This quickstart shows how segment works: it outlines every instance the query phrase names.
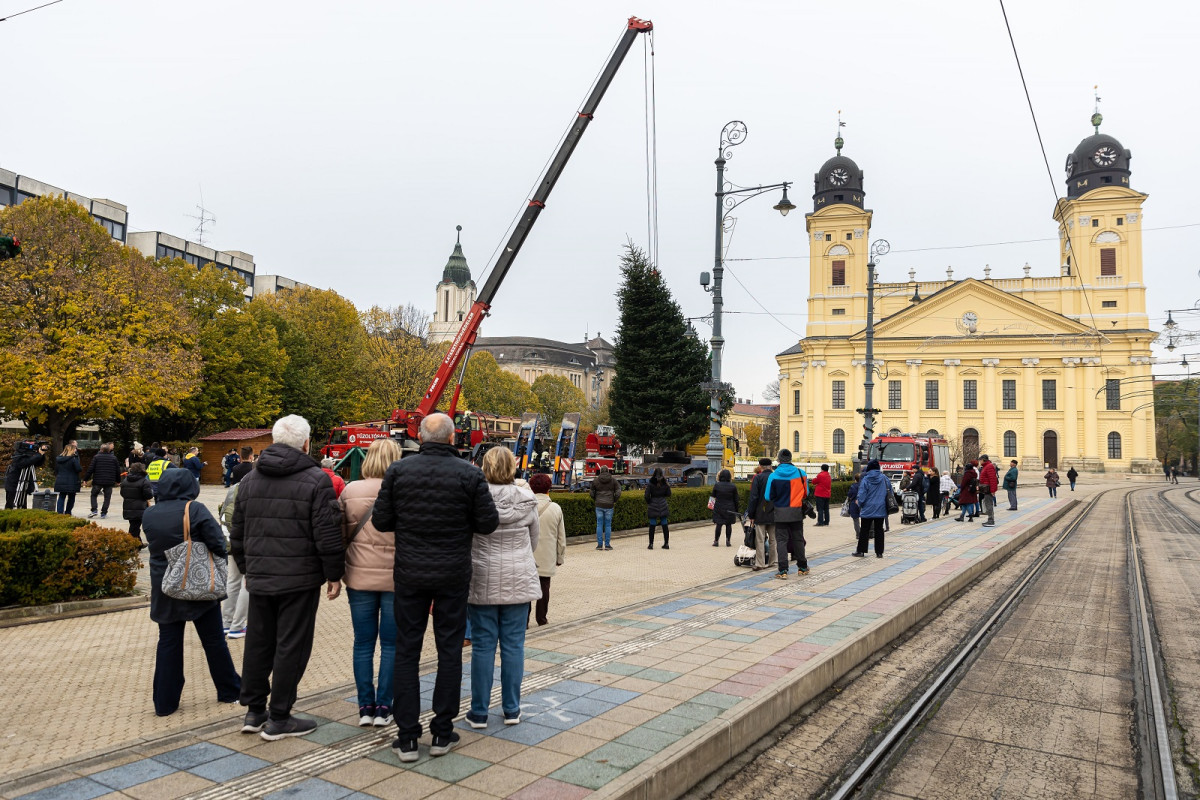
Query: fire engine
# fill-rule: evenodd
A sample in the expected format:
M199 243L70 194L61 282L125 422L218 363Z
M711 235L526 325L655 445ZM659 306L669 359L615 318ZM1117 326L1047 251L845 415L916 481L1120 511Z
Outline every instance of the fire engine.
M921 468L937 468L941 474L946 474L950 469L949 445L946 439L928 434L899 433L892 435L880 435L870 442L869 451L869 460L878 460L882 471L890 480L897 491L905 473Z
M332 429L329 436L328 444L321 449L321 455L340 460L352 449L356 447L368 448L373 441L390 436L389 426L386 421L379 421L340 425Z

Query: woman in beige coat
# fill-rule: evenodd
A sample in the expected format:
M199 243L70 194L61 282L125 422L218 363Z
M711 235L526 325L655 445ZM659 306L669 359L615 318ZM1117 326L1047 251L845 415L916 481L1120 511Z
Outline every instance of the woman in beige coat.
M377 531L369 520L387 468L402 456L400 448L392 439L378 439L371 443L362 467L362 479L346 485L339 498L343 513L343 537L347 544L344 582L346 586L354 635L353 668L358 697L360 726L386 726L392 722L393 682L396 636L393 599L395 586L393 577L395 542L394 534ZM380 648L380 663L377 685L373 670L376 641Z
M501 658L501 698L505 726L520 723L520 687L523 676L525 632L528 619L528 604L540 598L541 590L534 554L538 544L540 528L535 497L528 487L514 485L516 463L513 454L505 448L497 447L486 452L483 463L483 473L499 516L499 526L490 536L475 536L472 548L472 575L468 599L468 612L472 634L471 685L472 700L466 720L474 728L487 728L497 643Z
M551 578L555 575L557 567L563 564L567 544L564 520L561 507L550 499L548 495L552 482L549 475L538 473L530 478L529 485L534 493L537 503L540 531L538 542L534 555L541 587L541 598L537 600L534 615L536 622L539 626L548 624L547 616Z

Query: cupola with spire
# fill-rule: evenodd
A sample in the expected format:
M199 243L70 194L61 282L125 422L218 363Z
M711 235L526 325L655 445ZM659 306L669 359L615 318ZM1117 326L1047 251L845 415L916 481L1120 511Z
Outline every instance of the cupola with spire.
M844 203L864 209L863 173L856 163L848 157L842 155L844 140L840 134L840 128L844 126L839 113L838 125L839 130L834 142L836 155L825 162L814 176L814 212L831 205Z
M1081 141L1066 160L1067 194L1069 198L1079 197L1092 190L1110 185L1130 187L1130 169L1131 153L1115 137L1099 132L1103 118L1099 110L1099 97L1097 93L1095 110L1091 118L1094 133Z
M456 230L458 234L454 249L448 260L443 272L442 283L453 283L461 288L465 288L472 280L471 272L461 248L461 237L462 225L457 225Z

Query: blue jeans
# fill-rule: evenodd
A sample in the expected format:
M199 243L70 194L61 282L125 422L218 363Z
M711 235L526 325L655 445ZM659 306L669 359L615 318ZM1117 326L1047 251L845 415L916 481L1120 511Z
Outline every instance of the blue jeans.
M477 720L485 719L488 714L494 677L495 650L499 643L501 666L501 690L502 710L506 716L514 716L520 713L520 692L523 673L525 636L529 607L527 603L499 605L467 605L473 633L471 661L471 694L470 715Z
M614 508L595 508L596 520L596 537L598 546L610 546Z
M70 515L72 514L76 493L72 492L69 493L63 492L58 495L56 503L57 513Z
M353 668L359 706L393 706L393 677L395 668L396 626L394 615L394 596L392 592L369 591L347 588L347 592L354 635L353 654ZM374 682L374 657L376 640L380 647L380 662L377 688Z

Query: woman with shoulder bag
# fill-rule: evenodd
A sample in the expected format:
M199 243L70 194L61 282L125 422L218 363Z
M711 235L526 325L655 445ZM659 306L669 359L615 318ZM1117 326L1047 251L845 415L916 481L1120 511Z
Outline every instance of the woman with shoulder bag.
M183 648L186 623L192 621L203 647L218 701L222 703L236 703L240 697L241 680L234 666L223 634L220 601L216 599L196 601L178 599L163 592L163 581L168 565L166 551L184 542L184 519L186 513L192 541L203 543L215 558L225 559L226 555L225 539L218 522L202 504L194 501L199 493L199 486L189 470L166 470L159 482L157 503L143 513L143 530L149 546L151 589L150 617L159 627L153 686L153 701L157 716L168 716L178 709L185 682Z
M394 610L395 533L376 531L370 520L386 469L403 455L399 446L393 439L377 439L371 443L361 469L362 478L346 485L339 498L343 513L343 536L346 543L345 582L354 634L353 653L353 669L358 698L360 727L384 727L392 722L393 678L397 632ZM373 672L376 642L381 650L377 684Z

